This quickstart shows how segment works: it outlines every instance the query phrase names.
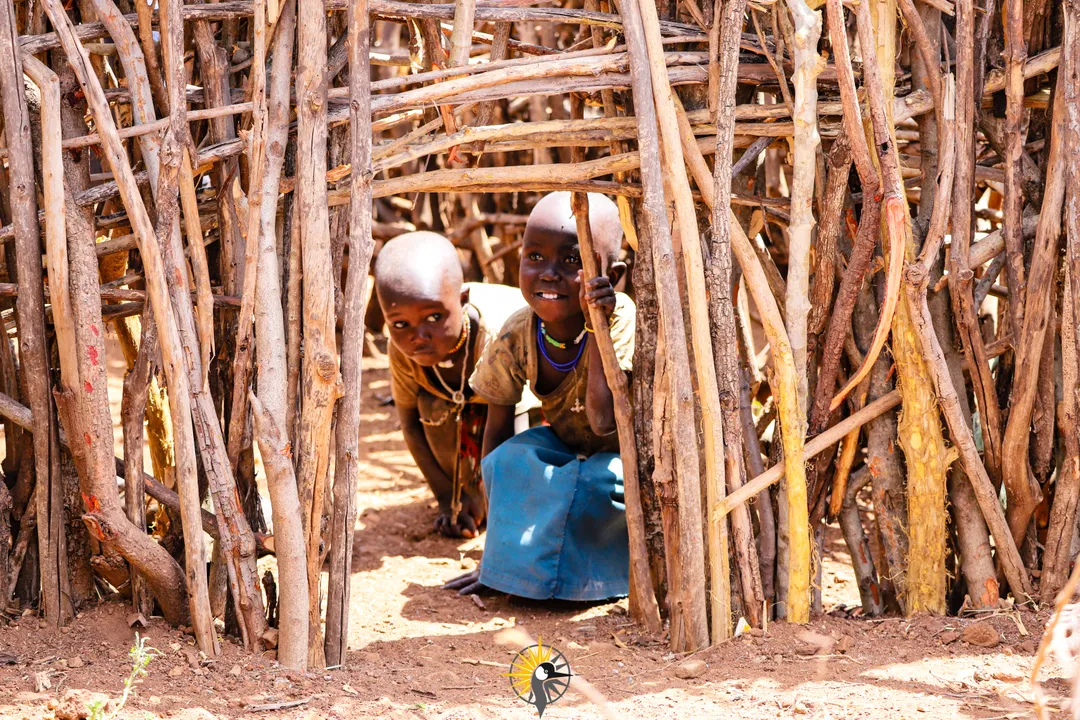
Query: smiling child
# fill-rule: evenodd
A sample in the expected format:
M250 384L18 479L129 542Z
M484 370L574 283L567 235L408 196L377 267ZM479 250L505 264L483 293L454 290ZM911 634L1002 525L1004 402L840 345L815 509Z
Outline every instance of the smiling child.
M589 194L590 222L599 264L607 273L583 284L576 225L568 193L553 193L542 198L530 215L524 235L520 268L521 292L529 306L513 314L477 364L469 383L489 404L488 424L484 435L482 472L489 499L489 523L484 556L479 570L450 582L446 587L472 593L481 585L522 597L589 601L624 595L628 590L628 545L623 496L623 479L612 397L585 312L589 304L599 306L610 318L611 334L621 369L630 372L634 347L635 307L629 297L613 290L626 268L618 259L622 235L616 204L604 196ZM549 425L513 436L513 412L526 384L531 385Z

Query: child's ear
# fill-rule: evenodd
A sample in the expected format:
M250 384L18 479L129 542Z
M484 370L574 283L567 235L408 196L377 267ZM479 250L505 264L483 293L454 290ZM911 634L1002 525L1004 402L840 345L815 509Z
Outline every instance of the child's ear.
M625 262L621 261L615 261L608 267L607 274L610 280L612 286L617 285L627 270L627 266Z
M466 305L469 301L470 295L470 287L466 286L462 288L461 295L461 302L462 306Z

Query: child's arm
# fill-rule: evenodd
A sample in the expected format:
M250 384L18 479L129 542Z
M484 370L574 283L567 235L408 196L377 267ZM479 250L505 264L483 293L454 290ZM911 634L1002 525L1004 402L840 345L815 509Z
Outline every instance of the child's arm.
M484 458L492 451L500 445L514 436L515 405L501 405L489 404L483 440L482 454Z
M604 436L614 433L617 429L614 410L613 396L606 378L597 344L594 340L586 351L590 354L589 361L586 397L585 401L586 415L589 421L590 427L597 436Z
M477 533L477 524L483 517L483 512L466 493L462 492L462 509L458 518L450 518L453 489L453 480L443 470L436 459L426 438L418 409L414 407L399 407L398 411L403 435L409 451L437 500L440 508L440 515L436 522L436 528L440 533L454 537L475 537Z
M613 396L606 379L598 345L595 338L591 338L588 349L589 359L586 398L585 402L586 414L593 432L600 437L614 433L617 429L615 417ZM586 305L597 307L610 319L616 306L616 295L610 277L601 275L581 284L583 301L582 308L588 325L590 316Z

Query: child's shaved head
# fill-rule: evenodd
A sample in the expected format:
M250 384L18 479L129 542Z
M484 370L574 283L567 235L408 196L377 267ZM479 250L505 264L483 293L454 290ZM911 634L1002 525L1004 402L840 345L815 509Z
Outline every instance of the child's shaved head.
M617 205L605 195L588 192L589 222L593 238L594 251L610 264L618 258L623 234ZM576 220L571 205L571 192L554 192L542 197L530 214L525 232L546 232L565 235L576 238L577 234Z
M376 289L380 294L389 289L396 295L409 297L439 294L447 285L459 292L463 281L461 262L456 249L450 241L437 233L426 231L416 231L401 235L386 243L380 251L374 267Z
M432 366L447 359L460 345L459 341L463 333L463 305L467 300L467 290L463 290L463 272L457 251L449 240L433 232L412 232L397 237L386 244L379 253L374 270L376 293L384 314L392 342L414 361L424 366Z

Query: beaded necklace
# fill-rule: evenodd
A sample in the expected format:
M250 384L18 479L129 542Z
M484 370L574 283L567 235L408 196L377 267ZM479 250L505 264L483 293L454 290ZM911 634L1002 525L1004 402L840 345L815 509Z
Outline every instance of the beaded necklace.
M442 377L437 368L433 368L434 374L446 391L451 394L457 428L456 433L457 443L461 442L462 415L465 408L466 400L464 392L467 381L467 370L471 347L467 345L471 327L471 321L468 314L468 305L465 307L465 319L462 336L454 350L450 354L456 353L464 344L465 353L462 363L459 389L454 391ZM452 483L451 516L451 522L455 522L461 511L461 497L463 485L460 475L461 452L459 447L455 455ZM447 419L445 415L438 425Z
M561 342L555 339L547 332L545 323L541 320L540 325L540 331L542 334L544 339L554 347L563 350L565 350L567 346L567 342ZM583 329L575 339L572 344L576 346L580 344L586 335L586 329Z
M542 355L553 368L560 372L568 372L572 370L576 367L582 356L586 343L578 341L578 348L577 353L573 360L566 363L557 363L551 358L546 349L544 343L544 338L545 334L541 324L537 329L537 341Z

